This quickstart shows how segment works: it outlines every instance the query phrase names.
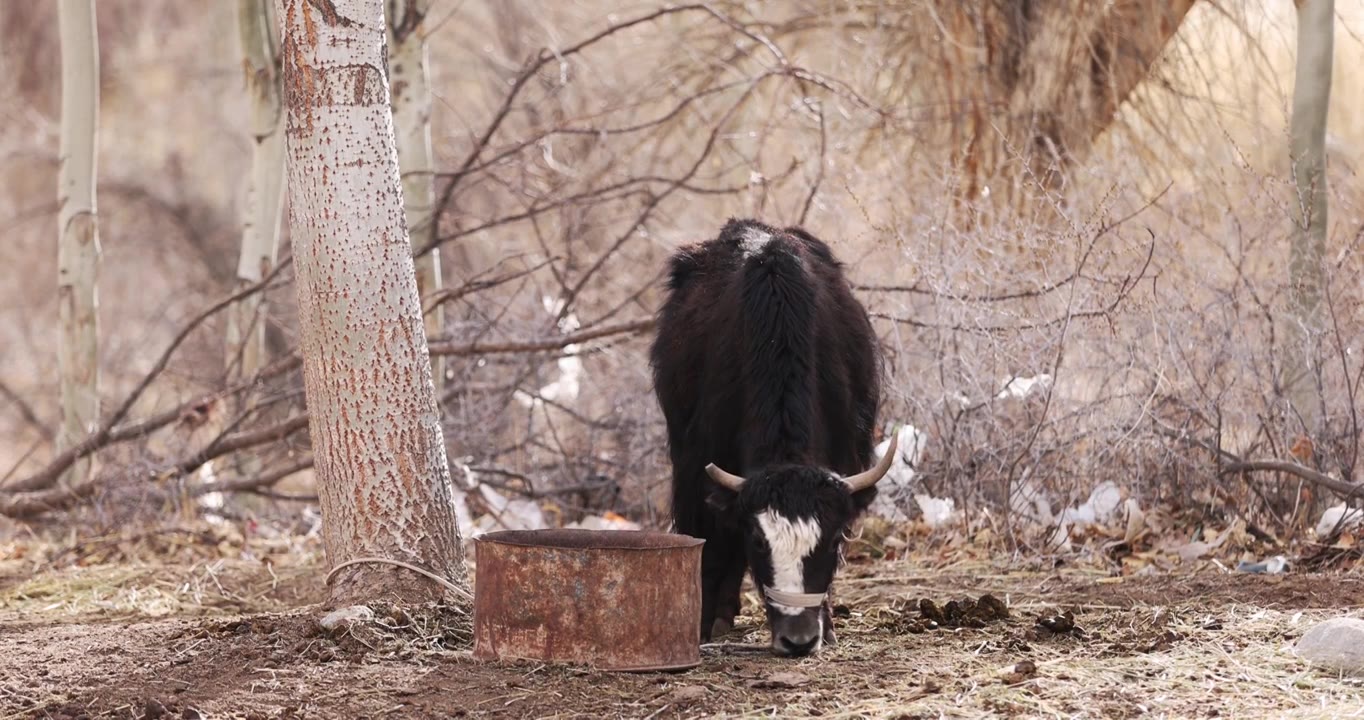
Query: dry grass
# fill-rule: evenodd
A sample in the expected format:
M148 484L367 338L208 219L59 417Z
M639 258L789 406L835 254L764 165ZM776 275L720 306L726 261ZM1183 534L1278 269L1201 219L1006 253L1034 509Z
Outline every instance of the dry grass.
M317 629L322 570L306 562L278 566L217 558L182 564L127 563L74 568L0 567L0 631L11 650L0 663L0 717L57 717L77 706L94 717L121 717L151 701L233 718L253 710L272 717L291 704L299 711L335 717L398 707L416 717L464 712L473 717L818 717L822 718L1151 717L1356 717L1364 705L1364 681L1309 668L1292 653L1292 645L1314 622L1364 612L1364 577L1359 574L1263 576L1229 573L1208 562L1175 573L1118 575L1095 566L1036 572L963 550L952 556L850 562L839 582L839 643L813 659L781 660L766 653L766 630L751 588L733 634L703 649L703 666L683 673L615 674L535 663L485 664L471 660L470 617L457 608L373 606L374 619L330 632ZM918 622L920 597L940 604L987 593L1007 602L1009 617L974 627L924 629ZM1070 611L1075 629L1039 623Z
M283 707L334 717L400 707L410 717L464 712L471 717L807 717L836 718L1137 717L1355 717L1364 705L1364 681L1309 668L1292 654L1291 645L1312 623L1360 611L1360 577L1252 576L1207 572L1155 577L1108 577L1094 571L1000 572L994 564L962 564L952 574L921 571L919 562L854 564L839 596L851 609L839 623L839 644L814 658L781 661L764 653L765 631L751 601L733 636L703 650L702 667L681 673L614 674L534 663L488 665L469 656L468 616L443 609L377 607L374 621L329 633L316 630L316 613L281 610L300 601L259 594L269 582L259 574L222 568L198 595L174 589L202 577L202 569L168 567L59 573L7 589L0 602L11 652L0 664L14 680L0 683L0 717L9 717L20 694L54 717L60 708L83 707L94 717L115 717L154 698L172 708L190 706L212 715L239 717L251 710L274 716ZM986 592L1008 601L1010 617L981 627L905 632L906 603L925 596L939 603ZM1080 633L1039 630L1038 619L1069 610ZM28 671L43 658L78 657L94 658L50 665L41 677ZM246 598L244 605L223 607L223 598Z
M1294 639L1316 622L1340 615L1340 609L1290 609L1265 607L1267 596L1256 602L1220 602L1177 581L1161 583L1170 603L1129 603L1111 589L1122 583L1141 583L1132 577L1094 585L1093 574L939 576L927 574L893 577L882 567L864 580L879 587L865 592L847 592L844 599L856 610L840 627L840 647L794 667L813 680L809 688L784 695L780 706L747 708L739 716L827 717L848 718L881 717L1356 717L1364 700L1364 682L1310 669L1291 652ZM1011 620L982 629L940 630L911 635L887 633L906 613L896 595L957 598L972 585L1010 598ZM1072 610L1083 635L1056 635L1036 629L1035 619L1056 613L1059 608ZM836 671L837 681L819 682L829 667L865 663L875 669L872 677ZM1069 586L1060 605L1046 585ZM763 631L756 628L743 640L761 643ZM1265 581L1292 583L1290 578Z
M95 622L152 618L209 616L236 613L277 612L318 601L325 593L317 537L291 537L271 531L246 538L226 526L201 523L146 532L125 531L105 536L78 536L52 541L37 537L0 544L0 620L51 622L60 619L71 622Z
M279 612L319 598L323 593L320 585L323 574L311 566L276 567L268 563L216 560L190 566L138 564L105 565L54 570L17 583L0 591L0 614L18 620L54 620L60 618L68 621L123 620L134 618L185 617L250 612Z

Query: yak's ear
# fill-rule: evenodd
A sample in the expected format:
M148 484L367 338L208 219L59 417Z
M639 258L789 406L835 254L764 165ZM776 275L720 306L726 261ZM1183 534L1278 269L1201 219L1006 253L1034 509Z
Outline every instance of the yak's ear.
M727 515L734 508L738 493L716 483L709 483L705 500L707 505L722 515Z
M852 493L851 497L857 514L859 515L865 512L876 498L878 487L874 485L870 487L860 491Z

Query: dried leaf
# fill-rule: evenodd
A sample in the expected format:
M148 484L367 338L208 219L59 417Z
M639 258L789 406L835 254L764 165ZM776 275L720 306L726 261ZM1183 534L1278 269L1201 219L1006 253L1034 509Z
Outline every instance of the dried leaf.
M1216 546L1206 542L1194 541L1175 547L1174 552L1181 560L1186 562L1198 559L1209 553Z
M1128 498L1125 503L1127 514L1127 521L1123 541L1130 545L1140 537L1145 528L1145 514L1140 507L1134 498Z
M1290 449L1290 455L1300 462L1305 463L1310 463L1314 453L1314 445L1311 439L1306 436L1298 436L1294 442Z

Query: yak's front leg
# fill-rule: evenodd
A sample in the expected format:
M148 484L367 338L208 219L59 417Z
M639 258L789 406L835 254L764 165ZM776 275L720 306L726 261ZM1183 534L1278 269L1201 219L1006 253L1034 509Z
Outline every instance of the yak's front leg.
M833 614L832 610L833 604L831 596L826 596L821 608L821 612L823 629L823 646L832 647L836 645L836 635L833 622Z
M741 551L736 553L733 549L742 547L741 538L715 538L707 541L702 553L702 605L701 634L702 642L707 642L726 634L732 629L734 620L739 611L740 589L746 568L746 561Z
M714 618L713 637L717 637L728 633L733 627L734 621L741 608L741 590L747 563L742 554L731 557L720 580L717 590L715 604L716 613Z

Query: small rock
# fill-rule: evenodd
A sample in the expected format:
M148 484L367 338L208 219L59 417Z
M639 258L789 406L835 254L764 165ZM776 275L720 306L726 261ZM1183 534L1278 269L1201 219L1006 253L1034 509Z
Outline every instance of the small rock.
M1007 669L1002 678L1003 682L1008 685L1017 685L1036 675L1037 671L1036 664L1030 660L1024 660Z
M319 622L320 626L325 630L331 632L347 630L355 625L374 621L375 614L368 606L356 605L335 610L324 616Z
M1335 618L1315 625L1304 634L1295 647L1295 653L1311 664L1352 675L1364 675L1364 620L1353 618Z
M748 687L756 689L791 689L810 683L810 677L797 672L780 671L772 673L764 678L750 682Z

